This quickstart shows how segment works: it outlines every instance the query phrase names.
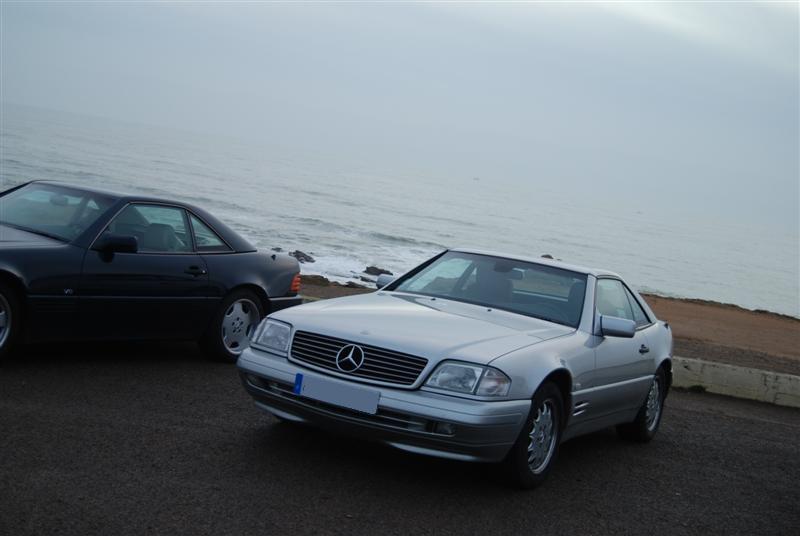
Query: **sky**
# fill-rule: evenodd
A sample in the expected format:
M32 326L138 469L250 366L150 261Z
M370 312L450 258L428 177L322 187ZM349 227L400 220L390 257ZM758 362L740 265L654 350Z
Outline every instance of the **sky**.
M0 7L2 31L2 101L231 137L299 152L334 155L341 160L370 164L374 169L412 169L425 176L474 176L504 184L525 183L613 204L623 204L678 218L685 214L796 235L800 232L798 59L800 15L797 3L694 2L690 3L304 3L4 3Z

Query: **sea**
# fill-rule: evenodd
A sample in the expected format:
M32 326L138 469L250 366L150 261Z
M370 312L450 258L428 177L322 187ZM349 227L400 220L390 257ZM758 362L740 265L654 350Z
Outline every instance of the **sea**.
M204 134L3 103L0 121L0 186L3 190L28 180L43 179L177 199L204 207L262 249L302 250L316 260L302 265L302 273L323 275L337 282L361 282L366 266L377 266L399 275L446 248L466 247L538 257L547 254L570 263L608 269L621 274L638 290L672 297L705 299L800 317L800 258L797 228L774 233L752 225L651 213L634 204L610 208L567 187L504 181L500 178L451 175L413 168L401 169L293 148L277 147L220 135Z

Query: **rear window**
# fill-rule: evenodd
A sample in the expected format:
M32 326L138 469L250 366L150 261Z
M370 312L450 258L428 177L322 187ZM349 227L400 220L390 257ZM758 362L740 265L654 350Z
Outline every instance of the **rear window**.
M222 239L207 225L191 213L190 217L191 223L194 233L196 247L198 252L224 252L231 250Z

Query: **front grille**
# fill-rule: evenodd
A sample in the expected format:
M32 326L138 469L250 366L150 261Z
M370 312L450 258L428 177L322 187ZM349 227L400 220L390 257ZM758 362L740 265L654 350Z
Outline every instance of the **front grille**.
M291 349L291 355L294 359L326 369L341 372L336 363L337 354L345 345L356 344L364 351L364 362L360 368L347 374L354 377L401 385L410 385L414 383L427 364L427 360L419 357L336 338L303 331L297 331L294 336Z

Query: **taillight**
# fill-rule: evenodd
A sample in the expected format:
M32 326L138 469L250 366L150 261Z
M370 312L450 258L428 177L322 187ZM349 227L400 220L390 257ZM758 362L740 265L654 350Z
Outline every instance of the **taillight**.
M296 294L300 292L301 280L300 275L298 272L293 278L290 287L290 292L294 293Z

